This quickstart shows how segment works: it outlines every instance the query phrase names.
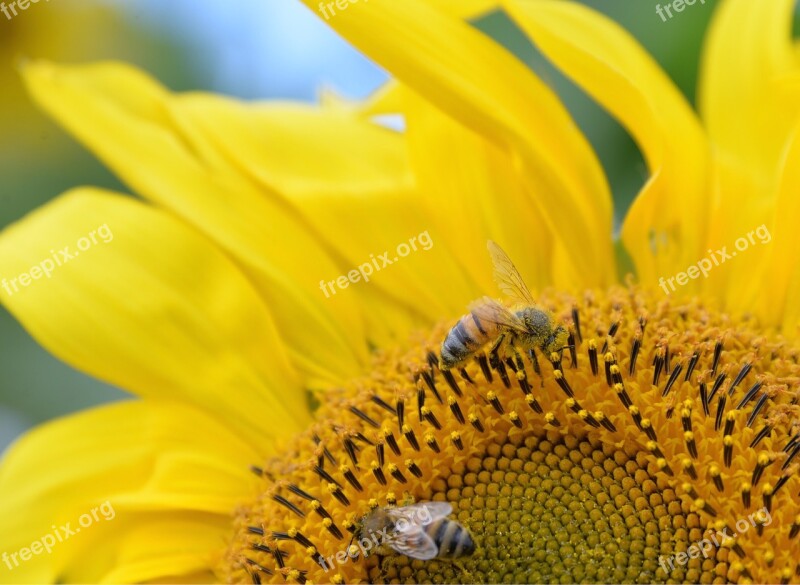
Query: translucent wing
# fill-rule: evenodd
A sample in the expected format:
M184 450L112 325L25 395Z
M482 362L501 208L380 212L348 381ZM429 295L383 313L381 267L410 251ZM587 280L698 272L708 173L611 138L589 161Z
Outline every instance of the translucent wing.
M387 514L392 518L395 523L400 519L405 519L411 523L418 521L423 524L428 524L438 519L447 517L452 511L452 506L446 502L440 502L426 501L395 508L390 508L386 509Z
M438 547L430 536L425 532L424 527L435 521L448 516L452 511L452 506L445 502L421 502L416 504L385 510L394 522L394 530L387 542L395 551L415 559L426 560L436 557L438 553Z
M535 302L530 292L521 276L511 260L498 244L490 240L487 245L493 265L495 280L502 291L516 302L522 304L533 306Z
M482 323L491 323L507 327L522 333L527 333L527 329L523 321L497 301L489 297L483 297L483 299L476 301L469 306L469 309L476 318Z
M416 526L403 532L398 532L394 534L389 538L388 543L391 548L397 552L412 558L422 560L428 560L436 557L439 551L437 546L431 537L428 536L421 527Z

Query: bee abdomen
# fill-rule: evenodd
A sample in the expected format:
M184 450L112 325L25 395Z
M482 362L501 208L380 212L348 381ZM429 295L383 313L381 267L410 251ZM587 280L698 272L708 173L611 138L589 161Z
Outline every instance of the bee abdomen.
M442 558L457 558L470 555L474 552L475 546L470 534L460 523L443 518L431 523L426 529L427 534L433 539L439 550L438 556Z
M473 312L462 317L450 331L442 344L442 359L445 366L450 367L464 361L491 339L491 335L496 333L496 327L488 326L480 321Z

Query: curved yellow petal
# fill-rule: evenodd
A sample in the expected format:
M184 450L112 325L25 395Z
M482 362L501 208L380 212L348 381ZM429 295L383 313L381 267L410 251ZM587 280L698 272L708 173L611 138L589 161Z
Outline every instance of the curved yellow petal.
M0 237L0 301L46 349L79 370L140 395L179 399L215 415L263 449L269 449L277 433L298 431L309 419L306 399L287 357L273 320L255 289L230 260L201 235L170 215L134 200L93 189L78 189L62 196L4 231Z
M361 114L367 116L393 113L402 115L406 123L406 136L417 190L423 194L419 203L429 211L431 220L446 237L450 253L469 273L471 284L467 297L460 296L458 308L461 312L468 301L486 294L498 295L486 246L487 239L497 240L512 257L531 288L538 289L545 286L579 287L583 284L560 278L553 250L563 245L537 213L536 207L526 194L524 184L508 152L454 120L399 82L393 82L366 105ZM452 288L449 280L440 285ZM449 296L460 292L454 289ZM424 194L436 194L426 198Z
M797 301L800 296L800 267L797 260L800 247L800 196L800 121L794 127L781 162L782 166L773 214L769 219L767 230L770 235L769 239L764 237L766 261L754 262L749 258L742 260L750 271L748 299L768 324L780 326L787 337L796 338L800 333L800 305Z
M172 116L169 92L130 66L112 63L73 67L58 67L37 61L24 67L26 83L37 102L88 147L134 191L177 214L214 240L241 265L268 304L293 359L312 385L331 383L359 373L368 356L360 307L351 296L335 304L321 300L319 281L324 275L337 274L338 266L304 221L277 194L269 192L225 163L216 145L193 141L198 135ZM309 168L315 163L304 159Z
M193 142L214 145L220 157L268 189L282 195L308 222L325 244L339 259L337 271L318 275L327 283L335 281L363 264L369 282L357 274L357 282L345 282L347 290L328 283L317 294L324 302L338 302L341 296L369 294L368 287L381 290L388 303L404 306L432 321L456 308L462 309L471 296L468 279L449 253L453 243L448 237L453 233L434 229L434 214L425 212L426 195L436 191L422 189L412 175L406 152L409 146L404 135L384 128L345 111L331 112L305 106L280 106L265 104L245 109L231 100L209 95L191 95L175 100L175 116L195 133ZM309 174L308 162L313 160L314 172ZM375 306L365 310L368 316Z
M10 566L0 562L0 582L136 582L211 568L229 533L233 509L252 492L258 481L247 466L260 461L258 452L212 416L180 403L153 400L124 402L103 406L39 426L14 444L5 455L0 470L0 550L8 553ZM28 559L13 554L42 540L51 541L49 553L42 551ZM146 558L141 558L141 550L147 550Z
M487 14L499 8L500 0L436 0L435 5L453 15L463 18L469 19L478 18Z
M800 60L792 32L794 0L758 2L727 0L721 3L712 20L702 58L699 89L699 108L714 146L716 174L716 184L711 196L713 221L708 242L712 252L725 246L739 257L717 268L705 283L708 289L724 296L726 308L771 316L770 323L781 323L775 309L784 306L780 299L784 290L765 292L764 283L773 277L785 285L787 268L781 264L778 273L762 270L769 264L768 255L778 259L785 238L794 243L792 231L786 231L784 212L793 206L785 198L786 179L781 176L793 173L786 165L794 148L794 132L800 118ZM781 238L763 248L758 242L738 252L734 247L739 238L750 239L752 232L762 226L782 232Z
M641 282L654 287L660 275L671 274L697 259L705 249L709 175L709 148L703 132L689 105L659 66L623 28L594 10L573 2L546 0L506 0L503 5L549 59L607 110L627 129L641 149L652 175L630 210L622 230L623 242L634 260Z
M210 570L218 565L225 539L230 537L232 519L205 515L189 515L171 512L154 515L145 521L139 521L113 535L118 544L114 548L116 563L100 579L94 582L114 584L123 583L164 582L207 583L220 583L219 578L215 578ZM90 554L102 553L102 548Z
M603 284L612 279L614 262L610 245L611 207L607 184L595 155L556 96L517 59L482 33L435 5L419 0L392 1L375 0L336 15L327 22L365 53L430 102L465 125L512 152L515 167L525 182L525 191L552 232L561 234L567 254L566 270L574 281ZM316 1L304 0L314 10Z
M730 166L745 168L760 180L773 182L787 140L800 113L800 85L798 78L800 62L791 33L796 0L775 0L754 2L750 0L726 0L720 3L710 27L702 57L698 99L699 109L710 136L721 156L730 160Z

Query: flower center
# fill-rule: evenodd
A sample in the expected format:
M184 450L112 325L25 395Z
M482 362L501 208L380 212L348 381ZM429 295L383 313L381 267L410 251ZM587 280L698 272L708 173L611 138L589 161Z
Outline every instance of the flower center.
M258 467L263 493L237 513L234 536L220 571L227 580L243 582L551 582L788 581L797 568L789 543L800 531L796 454L800 453L797 350L782 339L764 337L754 323L709 311L696 300L680 305L635 289L616 289L575 299L559 294L543 295L539 302L570 330L570 349L547 356L536 349L493 359L482 350L457 371L439 369L439 347L451 323L441 325L420 342L376 354L371 374L328 392L313 427L292 441L284 454ZM440 558L419 561L399 552L389 539L364 541L364 520L377 508L386 509L431 501L447 501L454 509L448 520L462 525L476 545L472 555L451 558L445 529L426 532L438 547Z

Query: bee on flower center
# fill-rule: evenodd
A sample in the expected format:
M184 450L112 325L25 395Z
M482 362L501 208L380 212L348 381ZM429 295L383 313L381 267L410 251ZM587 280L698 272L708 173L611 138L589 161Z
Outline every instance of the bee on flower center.
M485 297L471 304L469 313L461 317L444 339L441 349L441 368L448 369L458 367L491 342L489 354L492 359L512 357L517 347L526 351L538 348L547 356L566 347L569 333L562 325L555 325L555 319L550 313L537 307L533 297L513 263L504 251L494 241L488 241L488 247L493 265L495 279L502 290L519 308L512 312L494 299Z
M452 512L452 506L445 502L422 502L399 507L377 507L366 515L362 520L354 535L363 550L370 550L362 544L372 539L379 542L378 551L388 549L415 559L426 560L437 558L454 559L472 554L475 549L475 544L466 528L458 522L447 518Z

